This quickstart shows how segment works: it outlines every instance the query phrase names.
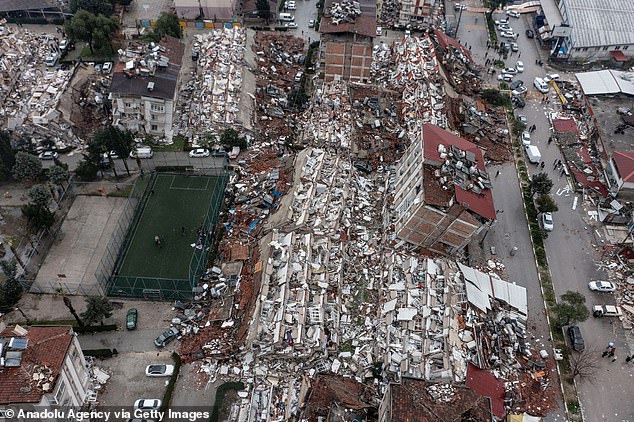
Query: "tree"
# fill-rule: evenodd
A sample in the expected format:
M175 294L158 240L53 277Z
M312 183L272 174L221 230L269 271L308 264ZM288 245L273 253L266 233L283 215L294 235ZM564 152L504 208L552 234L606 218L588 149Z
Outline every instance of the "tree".
M600 352L593 348L587 348L583 351L578 353L572 353L568 356L571 372L571 376L573 379L577 377L588 379L593 379L600 366L599 361Z
M98 50L110 44L110 40L118 28L118 23L112 18L101 15L95 15L81 8L72 18L65 23L65 31L72 40L79 40L87 42L92 54L96 48Z
M182 34L182 30L177 16L173 14L164 12L163 11L157 20L152 32L147 36L151 41L158 42L167 35L177 38L181 38Z
M71 0L70 3L71 10L75 13L79 10L82 9L94 14L112 15L113 9L113 3L109 0Z
M584 321L588 318L589 312L585 304L585 298L580 292L568 291L560 297L560 302L556 304L554 308L557 318L557 324L561 327Z
M553 184L553 183L549 176L545 172L540 172L532 177L531 183L531 187L533 194L550 194Z
M73 316L77 322L77 323L79 327L83 327L84 323L80 318L76 312L73 306L70 298L64 295L63 300L63 301L65 305L69 310L69 311Z
M270 5L268 0L256 0L256 6L258 13L259 17L266 20L268 22L271 16L271 12Z
M100 322L103 326L103 319L109 318L112 316L113 308L108 298L104 297L93 296L86 298L87 304L86 311L81 314L84 322L90 325L96 322Z
M0 286L0 310L4 312L11 311L21 298L24 289L16 278L17 272L17 265L15 260L8 261L4 260L0 262L0 267L7 278L5 280Z
M55 165L47 170L47 174L50 181L54 184L63 187L64 182L67 182L70 176L69 171L65 168L61 166Z
M96 177L99 170L99 167L92 162L85 158L82 161L81 160L75 170L75 174L80 180L85 181L93 181Z
M541 194L536 201L537 208L540 213L545 213L550 212L550 213L558 211L558 207L551 196L547 194Z
M23 214L27 219L29 225L34 231L38 231L42 229L47 229L51 227L54 222L54 214L47 208L35 205L35 204L30 203L22 206L21 210Z
M247 145L246 144L246 140L243 136L242 138L237 131L231 128L227 128L222 134L220 138L220 143L224 145L233 146L238 146L242 149L246 149Z
M23 152L18 152L15 157L15 163L13 167L13 174L15 179L21 181L36 181L41 179L43 175L43 169L41 161L34 155Z
M483 100L494 106L506 106L510 105L510 100L508 96L502 94L499 90L493 89L486 89L481 91L481 96Z
M97 132L96 132L91 143L96 150L99 151L99 158L106 154L112 166L116 177L116 170L114 170L114 165L112 155L112 151L121 159L129 176L130 174L127 159L133 148L134 142L134 135L129 131L124 131L116 127L110 126Z
M30 199L32 204L38 207L42 207L48 210L48 205L50 202L52 196L50 190L47 186L42 184L39 184L32 187L28 192L28 196Z
M11 145L11 139L8 133L4 131L0 131L0 180L5 181L11 177L14 164L15 164L15 153Z

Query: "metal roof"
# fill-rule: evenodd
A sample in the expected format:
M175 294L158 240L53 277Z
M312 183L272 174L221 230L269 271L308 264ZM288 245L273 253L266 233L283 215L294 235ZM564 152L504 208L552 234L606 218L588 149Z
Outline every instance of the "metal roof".
M628 72L613 70L596 71L577 73L575 75L580 84L585 95L590 95L611 94L622 93L628 95L634 95L634 72Z
M630 0L563 0L560 6L569 23L573 28L572 36L573 47L577 48L601 46L634 44L634 31L632 31L631 24L634 20L634 2Z

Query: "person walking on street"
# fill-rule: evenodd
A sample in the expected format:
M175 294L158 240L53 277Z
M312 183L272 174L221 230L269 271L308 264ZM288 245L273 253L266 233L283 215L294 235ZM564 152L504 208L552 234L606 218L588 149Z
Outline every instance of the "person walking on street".
M497 178L500 174L500 170L497 170L495 177Z
M545 165L545 162L542 161L540 165L541 169L544 169Z

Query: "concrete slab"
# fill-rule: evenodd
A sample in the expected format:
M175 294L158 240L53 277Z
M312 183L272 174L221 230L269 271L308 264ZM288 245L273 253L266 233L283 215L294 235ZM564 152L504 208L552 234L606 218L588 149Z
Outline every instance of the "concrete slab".
M58 293L62 291L67 294L100 294L100 289L95 276L96 270L125 205L127 198L116 198L93 196L77 196L63 224L55 242L48 253L31 289L32 293Z

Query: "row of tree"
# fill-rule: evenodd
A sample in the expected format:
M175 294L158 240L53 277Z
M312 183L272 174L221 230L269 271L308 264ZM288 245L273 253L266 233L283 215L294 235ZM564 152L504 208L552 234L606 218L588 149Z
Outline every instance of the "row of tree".
M537 195L536 204L537 208L540 213L554 212L558 211L558 206L550 195L553 185L553 183L548 174L542 172L533 176L531 180L531 188L533 195Z

